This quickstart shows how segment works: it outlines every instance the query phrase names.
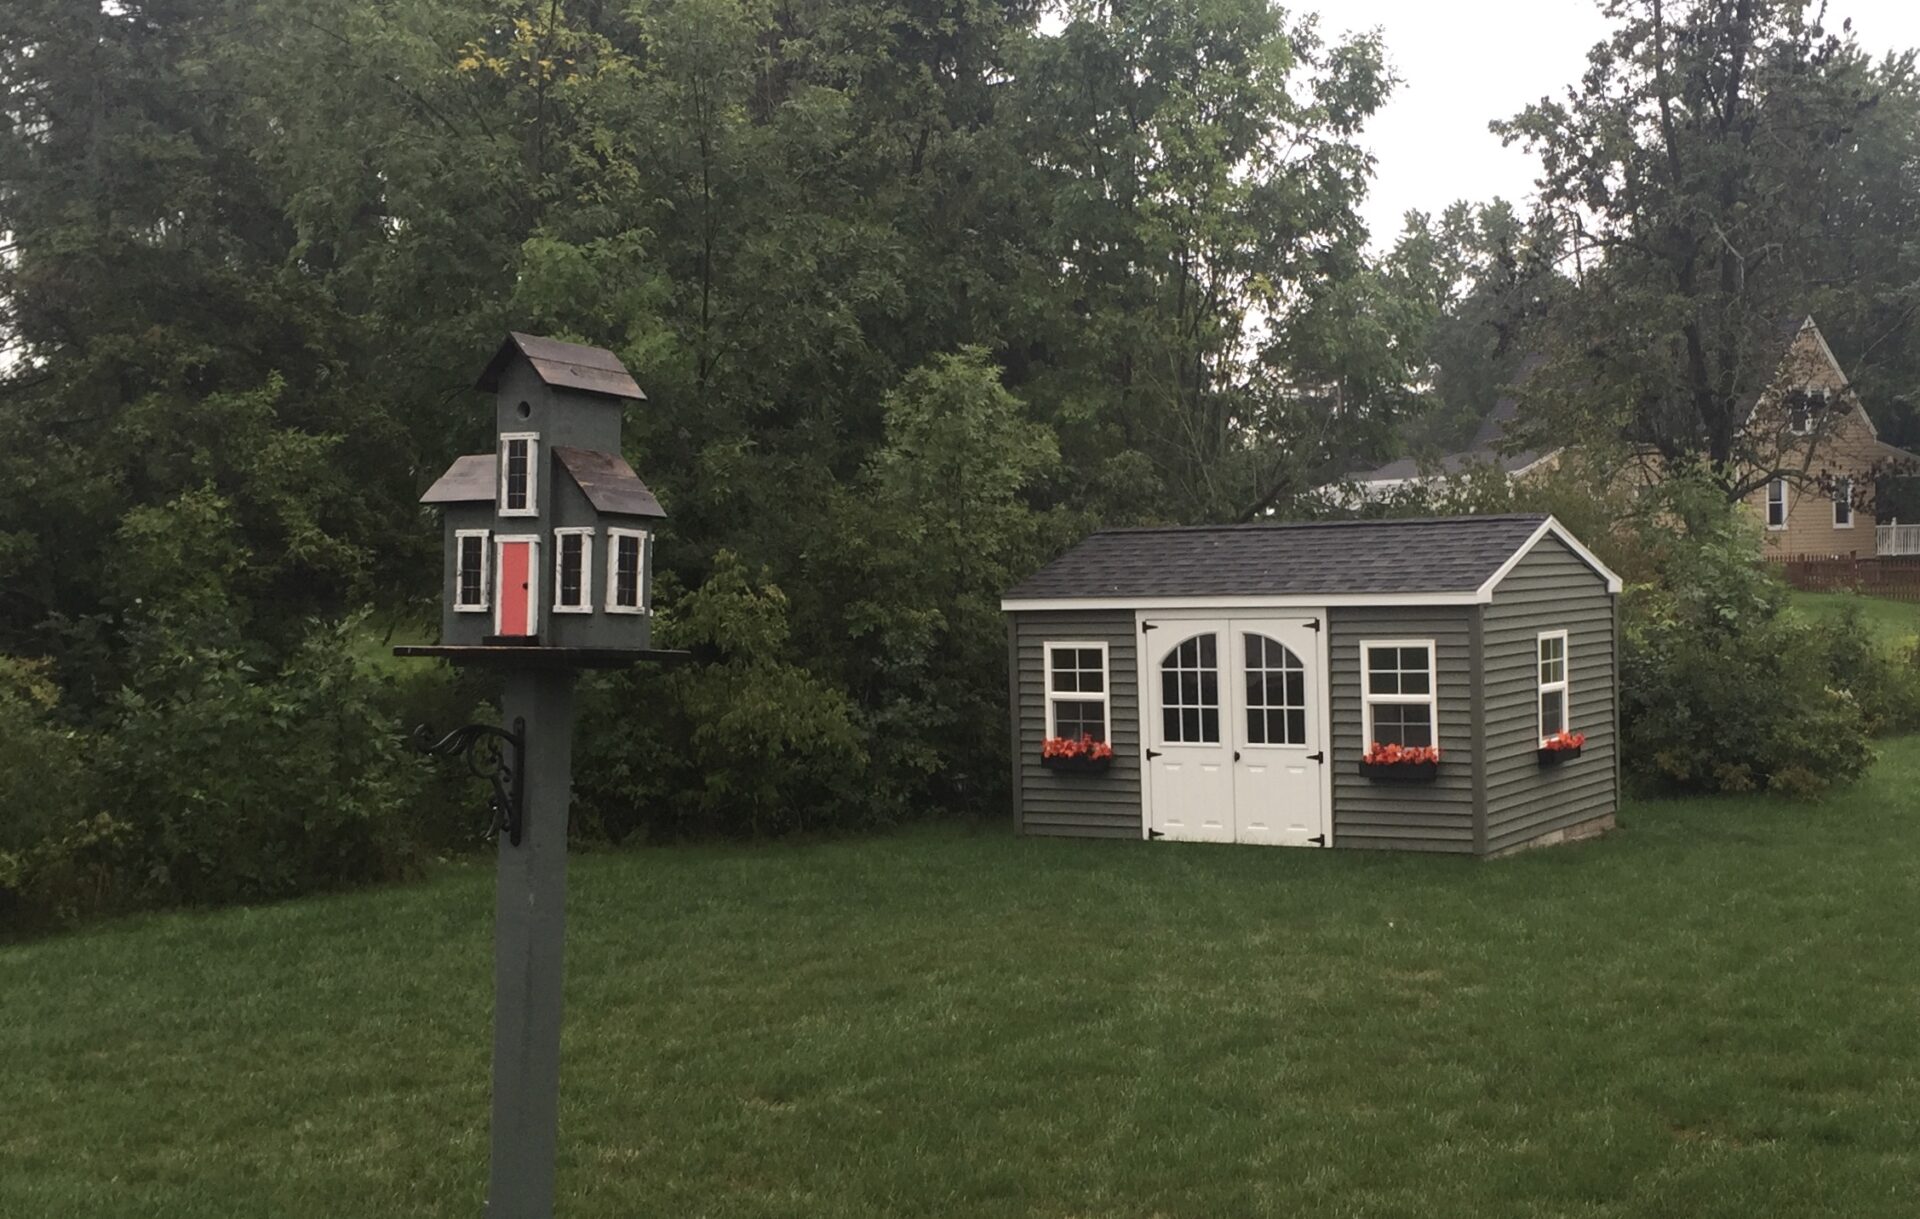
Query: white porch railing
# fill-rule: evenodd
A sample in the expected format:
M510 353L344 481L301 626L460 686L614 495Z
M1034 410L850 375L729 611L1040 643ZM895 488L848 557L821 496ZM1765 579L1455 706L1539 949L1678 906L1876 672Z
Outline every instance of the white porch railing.
M1920 555L1920 524L1900 524L1896 522L1876 526L1876 556Z

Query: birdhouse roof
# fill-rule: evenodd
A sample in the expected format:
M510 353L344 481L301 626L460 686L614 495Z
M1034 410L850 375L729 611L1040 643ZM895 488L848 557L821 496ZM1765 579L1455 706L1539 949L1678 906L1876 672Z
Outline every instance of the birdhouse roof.
M597 512L613 515L664 517L665 513L657 499L623 458L616 454L556 445L553 453Z
M437 504L485 501L492 502L495 497L495 483L496 459L493 453L459 456L421 498L423 504Z
M548 386L640 401L647 398L616 355L606 349L511 331L480 376L474 388L487 392L496 392L506 367L517 356L526 359L542 382Z
M595 511L604 515L664 518L666 514L659 501L623 458L616 454L556 445L552 453ZM420 499L423 504L494 503L497 492L497 457L493 454L475 454L459 457Z

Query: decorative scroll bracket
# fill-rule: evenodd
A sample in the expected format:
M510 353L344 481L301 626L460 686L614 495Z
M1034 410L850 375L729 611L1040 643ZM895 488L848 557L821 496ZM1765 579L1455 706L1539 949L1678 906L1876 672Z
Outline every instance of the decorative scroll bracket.
M433 732L425 723L416 727L410 739L413 748L424 754L438 756L462 755L470 773L491 783L493 792L489 802L496 832L505 831L512 846L521 844L524 823L525 747L525 720L516 716L511 731L489 724L472 724L458 728L436 741Z

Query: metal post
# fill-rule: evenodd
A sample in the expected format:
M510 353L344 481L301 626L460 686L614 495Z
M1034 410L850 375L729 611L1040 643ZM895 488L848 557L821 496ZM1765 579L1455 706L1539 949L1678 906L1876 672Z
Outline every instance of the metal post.
M548 1219L554 1212L566 874L574 673L566 668L511 668L505 673L504 719L525 721L524 833L517 847L500 835L496 891L494 1048L490 1173L486 1207L489 1219Z

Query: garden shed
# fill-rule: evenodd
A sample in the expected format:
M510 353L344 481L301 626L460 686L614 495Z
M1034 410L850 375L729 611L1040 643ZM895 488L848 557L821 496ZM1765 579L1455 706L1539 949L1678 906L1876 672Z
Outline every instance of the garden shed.
M1423 850L1487 856L1611 829L1618 795L1618 578L1550 515L1516 514L1466 517L1106 530L1093 535L1006 593L1016 827L1030 834Z

